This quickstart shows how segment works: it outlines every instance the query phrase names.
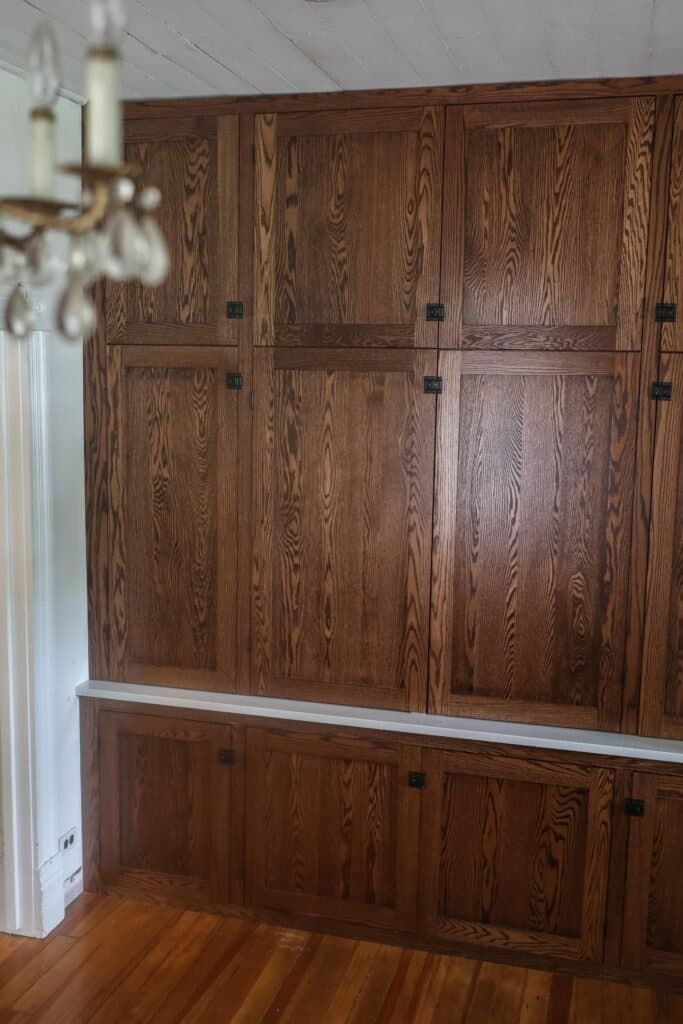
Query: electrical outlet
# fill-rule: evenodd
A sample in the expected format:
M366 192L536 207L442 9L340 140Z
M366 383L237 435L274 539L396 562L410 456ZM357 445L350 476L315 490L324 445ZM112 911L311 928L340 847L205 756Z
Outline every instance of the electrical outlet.
M59 837L58 844L59 851L61 855L69 853L73 848L75 846L77 833L77 828L74 827Z

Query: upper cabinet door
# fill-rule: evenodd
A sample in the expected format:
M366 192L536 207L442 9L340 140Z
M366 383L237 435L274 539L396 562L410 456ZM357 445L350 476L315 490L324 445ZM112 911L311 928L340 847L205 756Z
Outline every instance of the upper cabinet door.
M667 252L664 297L663 302L676 304L678 309L675 321L662 324L661 345L663 351L683 351L683 160L683 97L678 97L675 104L674 129L668 213L669 217L667 243Z
M520 352L443 352L439 358L444 394L439 398L432 596L430 707L434 712L592 728L618 729L621 712L633 494L635 431L640 356L636 353Z
M426 695L435 397L424 393L423 376L435 374L436 353L298 349L260 349L255 353L253 635L252 692L284 697L424 711Z
M439 269L443 127L443 111L430 108L268 115L256 117L256 269L255 292L256 342L262 345L428 347L437 345L439 322L426 320L427 304L439 303Z
M662 355L659 377L672 384L672 400L658 403L651 525L641 697L641 732L652 735L660 735L683 739L683 471L683 354Z
M248 266L240 268L238 235L240 226L239 208L240 188L248 188L251 163L240 168L240 119L234 116L217 118L174 118L130 120L126 123L125 159L142 166L146 181L159 187L164 198L159 211L159 223L167 238L170 255L170 271L163 285L152 288L133 283L124 286L106 285L106 341L119 343L199 345L225 344L236 345L239 339L239 322L226 317L226 302L246 299L243 284L250 288Z
M236 677L238 394L226 387L226 373L237 370L237 352L233 349L180 348L113 346L109 349L108 373L110 424L111 661L112 678L124 681L220 690L234 690Z
M447 117L442 296L447 316L441 331L441 346L466 349L530 349L635 350L640 349L648 230L654 102L651 97L577 102L542 102L449 108Z

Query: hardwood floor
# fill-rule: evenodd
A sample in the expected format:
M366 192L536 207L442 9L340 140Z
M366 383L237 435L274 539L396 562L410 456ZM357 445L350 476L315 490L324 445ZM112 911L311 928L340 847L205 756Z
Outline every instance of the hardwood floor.
M121 1024L127 1022L162 1024L227 1024L492 1024L672 1024L683 1019L683 996L628 986L403 949L124 900L85 895L72 906L63 925L45 942L0 935L0 1024Z

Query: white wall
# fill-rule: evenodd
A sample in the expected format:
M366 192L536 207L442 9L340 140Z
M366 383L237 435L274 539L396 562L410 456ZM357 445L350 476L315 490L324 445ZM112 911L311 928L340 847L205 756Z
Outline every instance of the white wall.
M27 749L31 762L31 835L38 896L31 925L27 901L19 915L18 930L45 932L63 911L62 882L81 866L78 712L74 689L87 675L87 617L84 519L82 345L68 343L50 331L55 300L54 289L32 293L38 316L37 329L29 342L19 344L0 331L0 368L5 374L4 387L26 392L24 402L6 402L5 419L24 417L25 423L5 422L6 441L20 429L28 439L31 456L30 490L33 526L24 559L31 564L32 591L28 605L29 614L28 653L33 719ZM0 127L7 144L0 155L0 195L26 192L27 92L25 80L0 67ZM78 161L81 153L81 107L63 98L57 108L58 161ZM9 567L0 557L0 618L12 584ZM77 825L77 843L67 855L58 855L58 837ZM3 625L0 621L0 689L11 684L10 671L3 664ZM64 177L59 184L60 195L70 197L78 195L79 182ZM12 536L10 523L7 540L16 557L21 540ZM0 430L0 478L2 482L3 438ZM11 449L3 454L6 463L14 457ZM11 751L0 751L3 766ZM15 607L13 629L21 611ZM5 634L11 636L5 613Z

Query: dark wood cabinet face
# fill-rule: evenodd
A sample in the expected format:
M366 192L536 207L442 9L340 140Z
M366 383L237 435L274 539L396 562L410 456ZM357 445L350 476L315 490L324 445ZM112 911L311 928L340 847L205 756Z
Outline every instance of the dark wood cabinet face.
M631 818L626 892L623 967L680 974L683 969L683 887L681 883L681 852L683 848L683 782L678 778L662 775L638 773L634 776L633 797L644 802L644 817Z
M205 904L230 902L231 767L219 761L219 750L231 748L232 729L228 727L148 715L104 712L100 713L101 871L104 884L124 889L130 894L154 895Z
M534 349L629 350L640 349L648 232L654 100L645 98L573 102L546 102L449 108L447 115L442 297L447 309L441 336L443 347L470 349Z
M235 688L237 582L237 480L238 392L226 389L226 372L238 369L235 350L116 346L109 349L109 379L111 444L110 519L111 564L112 679L217 690Z
M416 908L417 844L420 792L408 787L408 772L419 767L420 749L403 745L333 737L328 734L300 734L283 731L249 730L247 736L247 898L254 906L400 929L414 928Z
M663 323L661 330L661 351L683 351L683 154L683 97L678 97L675 101L673 143L669 195L666 264L663 302L677 305L677 313L673 322Z
M439 401L432 604L431 708L435 712L617 729L620 720L629 566L639 356L608 353L471 353L440 354L444 391Z
M443 127L443 113L433 107L395 110L262 115L256 117L256 343L266 345L417 347L436 346L439 322L426 322L426 304L439 302L439 264Z
M248 167L240 165L240 119L235 116L216 118L149 119L127 123L125 159L142 167L146 179L160 188L163 198L158 219L169 245L170 267L166 281L158 287L145 287L137 283L106 286L107 341L113 343L200 345L239 344L239 321L226 319L226 301L239 300L242 286L239 261L239 230L251 231L251 225L239 225L239 200L242 177L250 172Z
M435 373L436 354L269 349L255 353L253 630L252 693L364 705L424 710L426 689L435 398L423 392L423 376Z
M683 458L683 354L666 354L661 357L660 378L672 384L672 399L658 403L653 486L641 697L641 733L683 739L683 474L681 470Z
M422 757L428 783L424 793L421 857L421 922L427 936L477 945L577 959L600 960L602 955L613 777L609 771L557 763L542 756L526 759L497 754L426 751Z

